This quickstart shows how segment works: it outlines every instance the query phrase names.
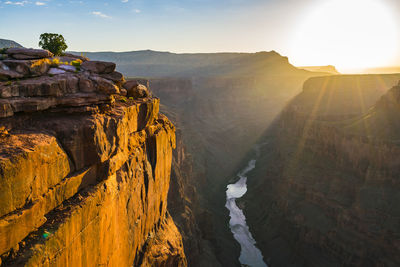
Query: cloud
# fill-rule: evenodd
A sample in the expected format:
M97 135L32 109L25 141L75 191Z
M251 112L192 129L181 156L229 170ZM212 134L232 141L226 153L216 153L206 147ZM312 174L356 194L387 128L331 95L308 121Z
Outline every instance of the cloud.
M99 11L94 11L90 14L92 14L98 17L108 19L112 17L110 16L109 16Z
M132 11L135 13L141 13L141 10L139 9L133 9Z
M46 3L38 1L34 3L36 4L35 5L39 6L43 6L47 4Z
M4 3L4 4L11 5L16 5L23 6L29 2L27 1L17 1L15 2L11 1L7 1L5 2Z
M123 0L120 2L125 3L126 3L130 0Z

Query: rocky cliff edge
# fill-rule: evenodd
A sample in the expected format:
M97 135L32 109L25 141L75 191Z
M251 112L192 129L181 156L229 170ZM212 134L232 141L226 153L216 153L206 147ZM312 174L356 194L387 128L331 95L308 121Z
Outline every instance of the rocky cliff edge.
M146 87L134 81L126 82L122 74L115 71L115 63L91 61L81 56L66 55L62 57L54 57L49 51L19 48L0 50L0 260L0 265L8 266L186 266L181 236L167 210L167 197L171 168L172 150L175 146L175 128L165 116L159 113L159 99L153 97Z

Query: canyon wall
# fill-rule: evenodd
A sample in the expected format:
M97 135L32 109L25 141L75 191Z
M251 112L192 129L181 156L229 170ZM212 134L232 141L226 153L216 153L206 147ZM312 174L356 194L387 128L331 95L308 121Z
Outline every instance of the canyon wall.
M177 161L176 178L172 173L172 179L179 181L179 192L174 191L171 195L181 195L178 199L184 199L184 203L174 206L174 211L172 215L182 233L188 262L193 266L204 266L204 259L207 266L240 266L239 260L240 248L226 224L230 221L228 211L225 207L225 194L226 186L241 166L241 161L271 122L278 114L288 100L301 90L301 85L309 75L319 75L310 73L288 73L284 72L279 75L269 75L267 69L264 76L211 77L165 78L149 79L152 91L163 100L162 109L180 130L177 139L178 148L176 152L181 151L176 157ZM177 189L173 185L170 190Z
M362 87L342 86L352 78L348 76L325 78L335 80L336 86L321 82L319 86L311 86L315 79L306 82L302 93L294 99L282 113L277 121L265 134L263 141L268 143L263 148L255 170L249 177L249 192L246 196L245 206L250 228L253 232L266 260L270 266L398 266L400 262L399 254L400 216L398 202L400 194L400 149L398 145L399 129L399 87L395 86L387 92L390 87L378 94L383 81L375 76L360 78L370 85L364 91ZM358 84L360 77L354 77L350 84ZM397 76L387 76L389 81Z
M193 169L193 157L187 150L184 144L181 131L177 128L177 143L176 148L173 153L173 157L170 189L168 197L169 211L182 235L185 252L189 266L221 266L215 255L211 241L215 239L212 226L208 223L210 214L202 205L199 198L199 193L197 188L200 183L195 183L196 180L201 180L201 177L196 175Z
M187 266L181 236L167 210L167 197L169 189L173 148L175 147L175 126L159 110L160 99L154 97L141 85L125 83L123 76L114 70L116 64L73 57L62 57L58 63L48 51L23 49L15 51L10 49L0 62L0 96L0 164L0 254L2 266ZM75 68L70 62L82 61Z

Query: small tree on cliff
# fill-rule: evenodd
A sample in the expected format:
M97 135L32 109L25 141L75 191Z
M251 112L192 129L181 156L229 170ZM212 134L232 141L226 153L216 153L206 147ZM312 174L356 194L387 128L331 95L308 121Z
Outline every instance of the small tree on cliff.
M49 33L44 33L40 35L40 37L39 46L43 48L48 50L57 56L62 55L64 52L68 47L63 36L59 34Z

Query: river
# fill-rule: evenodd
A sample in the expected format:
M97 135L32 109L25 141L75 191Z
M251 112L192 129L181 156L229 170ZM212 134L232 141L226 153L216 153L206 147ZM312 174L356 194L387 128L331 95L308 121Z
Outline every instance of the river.
M264 261L261 251L256 246L256 241L252 236L248 227L244 213L236 204L236 199L241 198L247 191L247 173L255 168L256 160L252 158L244 169L237 174L239 179L236 183L227 185L226 195L227 199L225 207L230 211L230 218L229 225L234 237L241 246L241 251L239 259L241 264L253 267L267 267L267 265ZM257 152L258 148L256 147Z

